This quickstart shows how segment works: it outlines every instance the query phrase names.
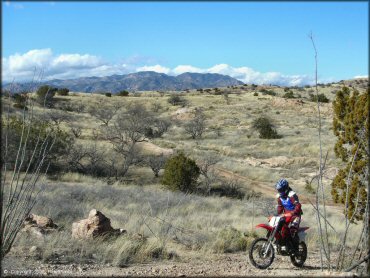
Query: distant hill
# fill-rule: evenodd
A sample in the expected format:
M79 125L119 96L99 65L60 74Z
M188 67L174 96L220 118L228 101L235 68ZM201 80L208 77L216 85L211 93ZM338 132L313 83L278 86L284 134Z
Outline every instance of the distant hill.
M167 90L177 91L178 90L205 88L223 87L239 85L244 83L229 76L212 73L184 73L177 76L172 76L151 71L143 71L145 72L140 72L123 75L115 75L103 77L84 77L75 79L61 80L56 79L42 82L42 85L45 84L60 88L65 87L74 92L110 92L115 93L122 90L135 91L144 91ZM25 90L29 88L30 83L17 83L12 85L15 91ZM4 89L9 89L10 85L8 84L3 86Z

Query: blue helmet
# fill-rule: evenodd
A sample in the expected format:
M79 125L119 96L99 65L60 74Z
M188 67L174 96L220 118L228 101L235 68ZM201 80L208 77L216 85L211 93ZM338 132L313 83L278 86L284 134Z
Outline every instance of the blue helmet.
M285 195L288 190L289 186L289 182L285 179L281 179L276 183L275 187L278 192L279 192L280 196Z

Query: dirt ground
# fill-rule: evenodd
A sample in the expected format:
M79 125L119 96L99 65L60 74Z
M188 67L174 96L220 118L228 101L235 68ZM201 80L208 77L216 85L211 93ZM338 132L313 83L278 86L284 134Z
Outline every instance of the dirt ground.
M311 251L303 268L294 267L291 263L289 257L277 256L271 267L265 270L259 270L252 266L246 253L244 252L229 254L214 255L208 258L203 258L200 254L195 257L183 258L175 260L153 262L145 264L136 264L119 267L115 267L110 265L86 264L82 265L76 264L44 264L39 261L32 260L24 258L18 258L10 256L3 261L3 272L4 276L20 275L29 277L34 275L51 276L135 276L170 276L174 277L209 276L238 276L242 277L249 276L261 277L272 276L276 276L285 277L289 276L340 277L355 277L355 273L348 273L330 272L324 269L323 272L320 267L320 259L318 251Z

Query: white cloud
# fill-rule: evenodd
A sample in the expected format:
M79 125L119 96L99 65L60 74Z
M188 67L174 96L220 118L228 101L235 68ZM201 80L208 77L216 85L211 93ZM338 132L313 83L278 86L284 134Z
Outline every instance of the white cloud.
M163 73L167 74L170 73L170 69L169 68L156 64L158 65L150 66L145 66L147 65L137 68L136 70L137 72L142 71L154 71L159 73Z
M277 72L260 72L248 67L233 67L227 64L217 64L208 68L200 68L190 65L178 65L172 69L158 64L150 65L151 62L143 58L125 59L124 62L114 64L106 62L100 57L88 54L72 54L68 53L56 55L49 48L45 49L34 49L22 54L17 53L1 59L3 68L2 77L5 82L13 81L13 79L17 82L30 80L32 79L36 69L44 71L44 80L57 79L66 79L93 76L107 76L115 74L124 74L141 71L153 71L173 75L178 75L186 72L209 73L216 73L230 76L239 80L245 83L285 85L293 86L313 84L314 80L312 76L304 75L287 75ZM334 80L319 80L320 84Z
M172 70L172 74L173 72L176 76L177 75L187 72L199 73L203 73L205 71L199 68L195 67L194 67L190 65L180 65L178 66Z
M247 67L233 67L227 64L217 64L211 67L202 69L189 65L182 65L178 66L170 72L175 75L187 72L210 73L216 73L230 76L239 80L245 83L264 84L286 85L293 86L304 85L309 84L313 84L314 78L306 75L284 75L278 72L267 72L263 73L256 71L251 68Z
M352 77L355 79L360 79L367 78L370 76L366 75L359 75Z
M4 81L10 81L14 79L17 81L22 81L31 80L35 72L42 70L44 73L44 80L57 79L64 79L91 76L104 76L116 74L122 74L134 71L136 69L124 64L109 64L99 57L87 54L66 54L54 55L51 49L35 49L22 54L17 53L8 57L2 59L3 73L2 77Z

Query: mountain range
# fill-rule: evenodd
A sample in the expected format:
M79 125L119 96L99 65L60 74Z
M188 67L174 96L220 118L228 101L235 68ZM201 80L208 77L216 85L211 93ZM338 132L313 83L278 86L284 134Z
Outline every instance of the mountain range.
M71 91L76 92L84 92L88 93L95 92L107 92L116 93L122 90L133 91L159 91L168 90L173 91L189 89L209 88L241 85L244 83L230 76L213 73L185 73L175 76L171 76L163 73L159 73L151 71L144 71L142 72L133 73L122 75L116 75L101 77L84 77L64 80L56 79L43 82L39 85L48 85L60 88L67 88ZM13 91L18 91L25 90L30 87L30 83L16 83L12 85L13 87ZM2 89L10 89L11 84L5 84Z

